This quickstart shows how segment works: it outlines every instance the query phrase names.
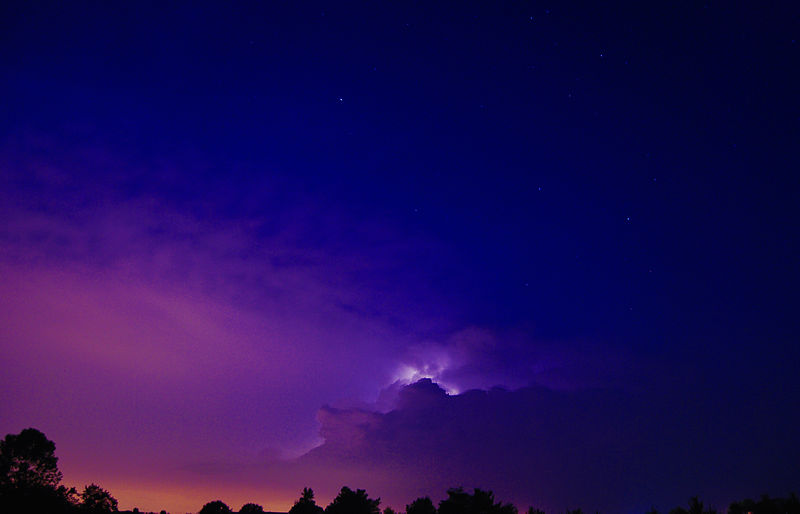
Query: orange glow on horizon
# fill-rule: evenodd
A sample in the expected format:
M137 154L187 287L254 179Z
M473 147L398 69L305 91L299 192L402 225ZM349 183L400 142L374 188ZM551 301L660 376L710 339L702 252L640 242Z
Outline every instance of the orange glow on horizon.
M301 492L292 495L288 493L265 493L263 488L205 484L199 485L148 483L134 483L130 481L117 482L113 480L99 484L110 492L119 502L119 510L131 510L135 507L144 512L158 512L165 510L171 514L196 513L208 502L220 499L237 512L241 506L247 503L256 503L262 506L265 511L287 512Z

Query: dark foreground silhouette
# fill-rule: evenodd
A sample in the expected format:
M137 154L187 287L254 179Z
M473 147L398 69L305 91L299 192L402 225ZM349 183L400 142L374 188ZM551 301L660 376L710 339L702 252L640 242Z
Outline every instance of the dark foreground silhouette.
M86 485L80 493L73 487L61 486L62 474L58 469L54 443L37 429L29 428L17 434L8 434L0 443L0 514L101 514L119 512L117 500L106 490L95 484ZM459 487L449 489L437 508L429 497L418 498L405 507L405 514L519 514L516 506L496 500L493 492L475 488L471 493ZM370 498L365 490L343 487L336 498L324 509L316 504L313 490L305 487L299 497L287 514L399 514L388 507L381 513L380 498ZM794 493L786 498L771 498L765 495L758 500L747 499L732 503L727 510L728 514L800 514L800 501ZM719 514L715 508L705 507L698 497L693 497L687 507L673 508L668 514ZM205 504L198 514L233 514L232 509L222 501L217 500ZM248 503L239 508L239 514L280 514L265 512L260 504ZM542 510L530 506L525 514L545 514ZM584 514L581 510L567 510L565 514ZM135 509L124 513L133 514L144 514ZM645 514L659 514L655 509Z

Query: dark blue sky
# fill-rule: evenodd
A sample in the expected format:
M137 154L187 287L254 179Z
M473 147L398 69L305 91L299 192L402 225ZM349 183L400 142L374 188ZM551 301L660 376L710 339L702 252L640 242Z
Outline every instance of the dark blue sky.
M334 290L336 308L387 329L373 359L419 363L407 379L428 376L458 392L471 387L540 385L571 390L592 386L624 391L640 400L674 405L676 419L694 419L699 424L732 422L725 434L754 448L742 458L782 489L800 478L787 462L798 455L797 439L782 427L798 425L797 239L800 13L794 6L691 1L663 6L517 2L465 3L311 3L307 2L120 4L7 2L0 10L0 133L8 229L2 234L3 260L13 266L116 270L125 243L137 246L136 275L185 283L197 275L200 291L224 295L226 304L262 311L271 288L247 284L264 258L277 270L290 268ZM183 270L181 256L159 269L159 248L233 227L247 231L235 249L204 256L197 274ZM419 356L431 344L445 353L462 330L491 334L492 351L470 353L455 375ZM308 402L369 401L395 377L377 375ZM122 218L137 235L116 237L115 230L81 228L104 216ZM716 498L763 492L738 490L749 479L743 474L739 482L709 487ZM714 446L721 467L736 465L735 444ZM234 259L229 275L213 278L216 261ZM313 424L314 405L285 423ZM161 221L134 222L140 209ZM615 508L647 504L644 494L629 505L621 498ZM541 373L557 361L558 379ZM79 252L72 238L88 233ZM318 311L305 304L304 321Z

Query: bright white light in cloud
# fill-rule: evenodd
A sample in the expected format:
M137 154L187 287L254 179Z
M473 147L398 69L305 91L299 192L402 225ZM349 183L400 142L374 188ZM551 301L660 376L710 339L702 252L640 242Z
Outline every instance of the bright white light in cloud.
M408 383L417 381L424 378L430 378L436 381L441 378L448 369L454 365L453 359L448 356L444 348L435 348L434 351L426 351L425 355L417 356L410 362L405 362L400 365L394 377L395 381L400 380ZM411 350L414 352L415 348Z
M441 377L441 372L447 367L431 366L426 366L421 369L407 364L401 364L393 378L392 383L394 384L407 385L427 378L432 380L441 386L450 394L459 394L459 389L453 385L446 383Z

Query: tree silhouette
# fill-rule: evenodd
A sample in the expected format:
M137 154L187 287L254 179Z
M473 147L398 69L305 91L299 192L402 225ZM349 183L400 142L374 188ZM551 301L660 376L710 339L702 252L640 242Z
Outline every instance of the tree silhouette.
M757 501L750 499L745 499L741 501L732 503L729 507L728 514L745 514L749 513L758 514L800 514L800 499L793 493L787 498L771 498L765 494Z
M200 514L232 514L232 512L228 505L223 502L218 500L207 503L203 506L199 513Z
M294 504L289 511L289 514L322 514L324 509L316 504L314 498L314 491L310 488L307 487L302 490L301 496Z
M406 514L436 514L436 509L433 503L429 497L420 497L415 500L410 504L406 506Z
M42 512L50 514L71 512L79 501L75 489L58 485L62 477L57 465L55 454L55 444L40 431L33 428L27 428L16 434L8 434L0 443L0 512L7 514Z
M95 514L114 512L118 512L118 503L116 499L112 497L110 493L94 483L85 487L84 491L80 494L81 504L81 508L86 511Z
M705 509L703 504L696 495L689 500L688 510L682 507L678 507L671 510L669 514L717 514L716 509L712 508Z
M448 497L440 502L438 514L517 514L517 509L514 505L507 503L496 502L492 491L486 491L475 488L473 494L469 494L460 487L456 488L452 488L447 491Z
M262 506L254 503L247 503L240 508L239 514L263 514L264 511Z
M5 489L13 488L18 489L43 487L56 489L63 476L57 466L58 459L54 454L56 445L37 429L28 428L21 431L18 435L8 434L0 443L0 488Z
M380 514L379 504L381 499L370 499L365 490L361 489L354 491L345 486L341 490L339 494L328 506L325 510L325 514Z
M37 429L27 428L16 434L8 434L0 442L0 514L106 514L119 512L117 500L107 491L93 483L85 487L82 493L59 484L62 478L55 455L55 444ZM404 514L518 514L517 508L511 504L498 501L492 492L475 488L471 494L459 487L450 489L437 510L429 497L421 497L406 505ZM306 486L288 514L397 514L390 506L380 513L380 498L370 499L364 489L352 490L345 486L327 508L323 509L315 503L313 490ZM800 514L800 499L793 493L785 498L774 498L764 495L758 500L746 499L729 504L728 514ZM717 510L706 506L696 497L692 497L686 507L673 508L669 514L717 514ZM234 514L224 502L217 500L205 504L198 514ZM248 502L240 509L239 514L265 514L262 506ZM524 514L545 514L542 510L530 506ZM582 510L567 510L565 514L582 514ZM654 507L648 514L659 514ZM132 514L137 514L140 510L134 509Z

